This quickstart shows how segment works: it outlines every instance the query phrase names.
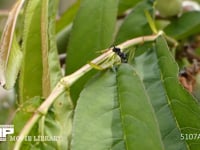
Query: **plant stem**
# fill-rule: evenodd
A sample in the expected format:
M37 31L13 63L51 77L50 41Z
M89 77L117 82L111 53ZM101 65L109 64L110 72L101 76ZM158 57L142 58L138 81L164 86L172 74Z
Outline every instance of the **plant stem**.
M49 108L56 98L64 92L66 88L65 88L63 84L60 84L60 81L55 88L54 88L52 92L49 96L40 106L35 112L33 115L25 125L23 129L22 130L19 135L19 139L16 142L13 150L20 150L21 145L25 137L26 136L27 136L30 131L35 124L41 116L45 115L47 112Z
M141 44L146 43L144 42L149 42L153 41L158 37L164 33L161 31L157 34L155 35L144 36L132 39L129 40L117 46L118 47L122 49L125 49L134 45Z
M81 77L88 72L94 68L91 65L87 64L86 64L78 70L70 75L62 78L58 83L46 100L44 101L29 120L21 131L19 135L19 140L16 141L14 148L14 150L19 150L24 139L28 134L34 125L42 115L45 115L50 107L59 95L60 95L68 89L74 83ZM118 47L122 49L128 48L128 47L146 42L153 41L159 36L163 33L161 31L159 34L153 35L140 37L129 40L117 46ZM106 60L107 58L111 57L115 54L112 50L112 48L111 48L98 57L91 61L91 63L99 65L100 64Z

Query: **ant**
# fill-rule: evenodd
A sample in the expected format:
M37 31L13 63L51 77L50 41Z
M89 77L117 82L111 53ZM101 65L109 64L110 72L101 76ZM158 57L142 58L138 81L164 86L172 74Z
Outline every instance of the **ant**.
M127 54L126 54L122 52L121 53L121 49L114 46L113 47L112 51L116 53L121 59L122 64L123 63L127 63L128 61Z

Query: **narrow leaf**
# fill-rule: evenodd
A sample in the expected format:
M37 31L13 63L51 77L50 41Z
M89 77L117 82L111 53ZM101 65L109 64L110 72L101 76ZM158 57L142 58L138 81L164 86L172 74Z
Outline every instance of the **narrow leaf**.
M136 51L135 57L132 62L133 67L135 68L139 75L142 79L142 81L150 99L156 115L159 126L159 128L162 138L163 144L166 150L170 149L171 150L175 150L179 149L184 150L186 149L186 146L185 141L180 139L180 135L181 135L179 127L178 127L173 114L169 105L169 102L166 94L166 90L164 86L163 87L162 77L160 74L160 67L158 63L156 52L156 50L152 44L144 44L144 45L137 48ZM164 65L162 70L170 70L168 71L172 73L174 72L173 68L177 67L176 64L171 64L168 60L168 63L169 67L164 69ZM169 51L165 51L166 52L165 56L168 55ZM162 48L161 50L163 51L166 50Z
M99 70L103 70L103 68L102 67L95 64L91 62L87 63L95 69Z
M18 76L18 74L20 69L23 55L20 49L18 42L17 42L15 37L14 37L12 46L8 62L6 72L6 83L5 88L8 89L12 88L14 85Z
M147 18L149 25L150 26L152 31L153 31L154 34L158 33L157 29L156 28L155 23L153 19L148 11L145 11L145 14Z
M58 53L56 45L56 33L55 29L56 23L56 17L58 5L58 0L50 0L48 6L48 33L47 31L48 39L48 60L50 76L50 86L51 90L53 89L61 78L62 76L59 59Z
M20 0L18 1L17 1L13 8L10 12L7 22L2 35L0 46L0 85L3 86L5 85L7 88L11 88L12 87L14 83L7 85L7 80L8 78L6 77L8 72L16 72L13 74L9 74L9 79L14 80L15 80L18 72L19 66L19 58L20 56L10 58L11 49L12 50L20 51L14 48L12 49L14 34L15 29L17 20L20 10L22 7L25 0ZM13 70L9 70L7 73L8 65L13 65L13 67L9 67L9 69L15 69ZM20 52L12 52L16 54ZM11 61L9 63L9 60L13 60ZM17 62L15 65L15 61ZM16 46L16 43L15 44Z
M59 53L65 53L66 51L69 40L70 35L71 31L72 24L75 17L77 13L80 6L80 0L78 0L69 8L68 8L57 22L56 25L57 41L57 45Z
M37 86L41 88L39 92L30 93L33 87L29 87L26 85L28 89L24 89L23 94L25 95L23 103L28 103L30 108L32 105L32 99L27 99L27 95L26 90L30 90L28 94L33 97L40 94L44 97L49 95L49 94L62 77L58 56L56 45L55 26L55 21L58 3L58 0L53 0L49 1L47 0L41 1L29 1L26 10L26 15L30 17L25 19L25 23L30 26L26 26L30 30L31 34L25 30L25 44L24 50L26 53L26 60L27 58L31 59L32 49L27 44L38 44L37 46L38 50L33 53L38 56L33 63L35 64L24 64L26 68L27 72L23 72L23 75L20 81L27 82L23 77L30 76L29 81L31 77L28 71L28 66L32 65L36 65L41 66L33 70L41 76L37 81ZM41 116L41 119L37 121L34 125L34 127L29 134L32 139L34 134L37 137L57 137L59 140L53 140L41 141L43 140L29 142L25 141L22 144L21 149L41 149L45 150L54 149L68 149L71 141L71 134L73 111L73 105L68 91L58 97L55 101L53 105L48 111L46 115ZM23 120L18 129L18 133L20 132L32 114L32 112L28 115L20 110L18 114L22 113L27 120ZM24 117L22 115L19 119L17 114L15 118L18 118L18 121ZM31 39L35 37L36 35L38 39ZM44 22L40 22L42 18ZM34 24L32 23L34 20Z
M139 149L164 149L163 142L160 134L159 127L156 116L149 98L143 83L137 72L134 71L133 68L128 65L122 65L119 69L117 81L118 81L118 97L120 105L121 113L121 118L124 134L124 140L126 144L126 149L133 149L136 147Z
M56 23L56 33L60 32L69 25L69 24L73 22L75 16L80 6L80 0L77 0L74 4L63 13L61 17Z
M200 124L196 122L198 122L200 118L199 113L200 115L200 105L194 97L187 92L180 84L178 81L177 77L178 73L178 69L177 65L173 59L172 58L169 52L166 41L164 41L161 37L157 40L156 45L157 54L159 61L159 65L161 69L161 75L163 79L163 84L167 92L173 114L175 115L176 122L177 122L182 134L184 135L184 139L187 143L189 147L189 149L193 150L199 149L200 145L200 142L198 138L192 140L188 140L186 139L186 135L193 134L200 134ZM177 66L169 70L170 66Z
M41 33L41 23L40 25L41 19L41 1L39 0L36 0L32 1L28 1L28 3L25 9L25 17L23 40L22 49L24 56L22 64L22 68L20 74L20 83L19 87L20 101L22 102L35 96L42 96L42 76L43 70L42 60Z
M71 132L72 126L73 112L74 108L70 95L69 91L66 91L66 92L57 98L54 103L52 107L52 113L50 109L49 115L46 117L45 128L45 135L52 136L58 135L56 136L60 137L60 140L54 142L55 145L51 146L51 148L56 149L66 150L70 148L69 147L71 140ZM55 21L57 12L58 0L50 0L48 6L48 18L48 40L49 44L48 59L50 78L50 84L51 90L53 89L60 80L62 76L56 45L56 44ZM52 143L53 142L45 142L45 144L43 143L46 146ZM50 147L45 148L48 150L49 148Z
M122 139L123 134L120 128L122 128L120 121L120 113L118 107L118 101L115 102L115 98L117 95L115 94L116 90L116 73L109 71L100 74L93 79L85 88L81 93L75 110L75 114L73 124L72 143L71 148L72 150L93 149L97 150L110 149L116 145L120 146L121 150L124 149L124 143Z

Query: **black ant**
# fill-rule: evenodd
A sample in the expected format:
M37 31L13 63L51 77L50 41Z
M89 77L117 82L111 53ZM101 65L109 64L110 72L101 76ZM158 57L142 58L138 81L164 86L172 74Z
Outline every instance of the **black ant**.
M122 52L121 53L121 49L114 46L113 47L112 51L116 53L121 59L122 64L123 63L127 63L128 61L127 54L126 54Z

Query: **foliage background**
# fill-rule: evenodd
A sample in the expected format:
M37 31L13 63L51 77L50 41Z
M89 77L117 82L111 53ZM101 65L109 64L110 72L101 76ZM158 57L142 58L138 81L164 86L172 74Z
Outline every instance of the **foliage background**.
M5 29L1 44L0 75L1 84L5 77L5 88L11 89L9 96L1 99L1 110L0 124L10 123L15 125L15 135L46 136L62 136L62 141L43 141L7 142L1 143L1 149L52 149L95 149L99 150L110 149L152 149L181 150L185 149L198 150L200 146L199 117L200 110L199 101L199 63L200 59L199 54L200 11L194 7L182 7L182 0L169 1L169 6L162 7L158 4L166 5L165 1L159 0L155 3L150 0L137 1L123 0L94 0L77 0L72 3L64 1L50 0L28 0L20 12L16 24L15 35L12 29L15 21L11 20ZM113 52L110 47L114 44L121 48L120 54L128 55L128 63L123 63L123 58L118 54ZM100 55L103 62L94 64L92 60ZM12 19L16 15L17 9L13 8L10 15ZM1 13L1 22L5 22L6 13ZM160 37L161 29L164 33ZM194 6L200 6L196 2ZM187 135L192 136L188 140ZM8 54L5 58L3 54Z

